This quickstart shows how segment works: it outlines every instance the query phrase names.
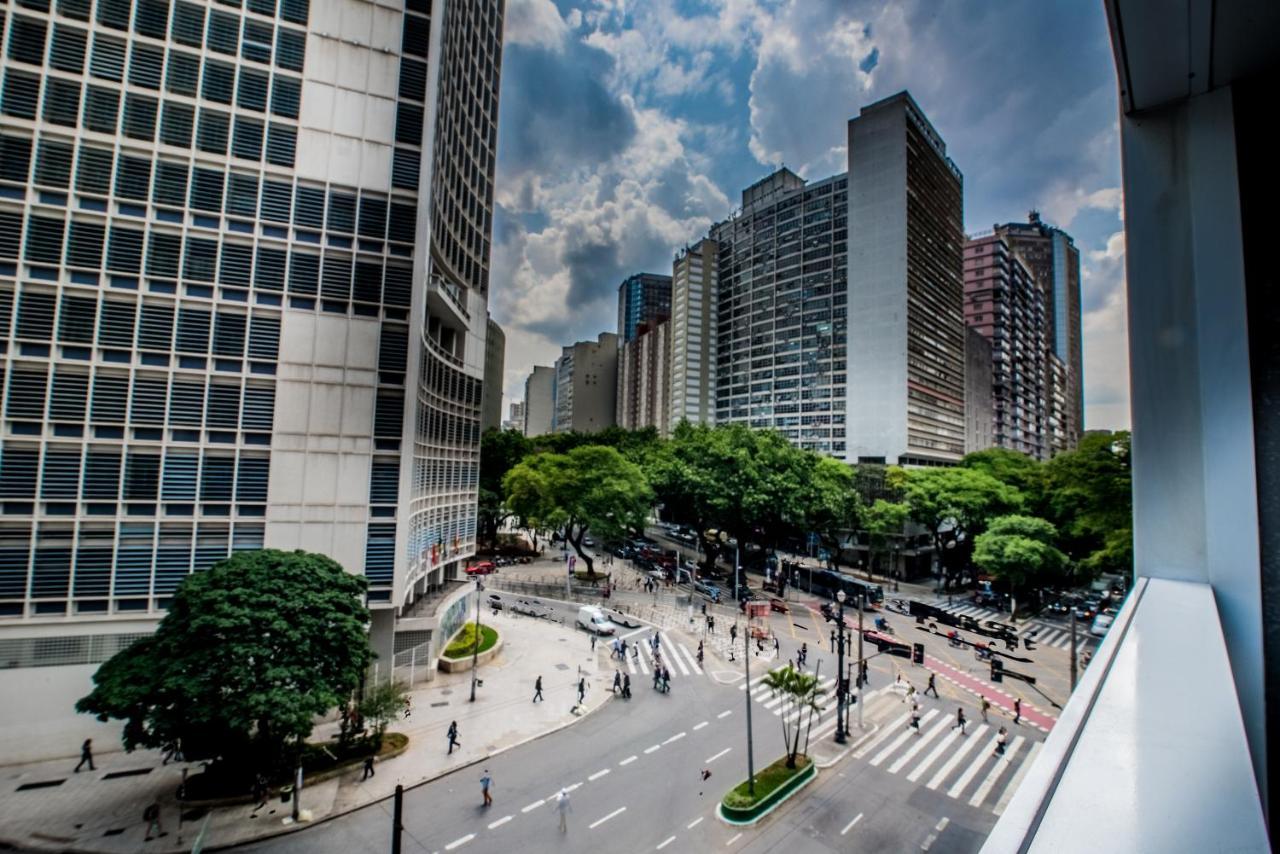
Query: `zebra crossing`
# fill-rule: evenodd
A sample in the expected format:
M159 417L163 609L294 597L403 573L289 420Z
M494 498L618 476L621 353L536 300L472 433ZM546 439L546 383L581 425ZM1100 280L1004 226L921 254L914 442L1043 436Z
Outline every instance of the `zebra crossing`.
M1019 628L1019 636L1031 635L1035 644L1042 647L1046 646L1069 651L1071 647L1071 632L1058 626L1032 619ZM940 603L936 606L956 616L967 616L982 622L990 620L1007 623L1009 618L1007 613L970 604L958 604L950 606ZM1078 627L1076 635L1077 649L1082 650L1091 644L1091 638L1084 627Z
M704 676L704 669L697 661L696 651L677 641L672 640L666 632L660 632L659 657L673 679L679 676ZM641 675L650 676L656 667L654 653L647 640L650 635L646 634L629 639L627 643L626 664L627 670L632 676Z

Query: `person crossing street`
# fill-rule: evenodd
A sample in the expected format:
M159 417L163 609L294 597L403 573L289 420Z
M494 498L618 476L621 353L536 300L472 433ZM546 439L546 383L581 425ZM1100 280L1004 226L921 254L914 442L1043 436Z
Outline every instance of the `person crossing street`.
M455 747L461 746L458 740L458 726L456 720L451 722L447 732L448 744L448 755L451 755Z
M539 674L535 681L535 693L532 702L536 703L543 700L542 678Z
M622 682L620 670L615 669L615 677L613 681L613 693L617 694L621 690Z
M927 686L923 693L926 697L932 690L934 698L939 698L938 692L936 686L936 673L930 672L928 679Z
M993 755L999 757L1004 755L1006 748L1007 737L1008 735L1006 727L1001 726L998 732L996 746Z
M965 730L967 722L964 713L963 708L958 708L957 711L956 723L951 729L960 729L962 735L967 734Z
M984 723L988 721L988 712L991 706L990 701L983 695L981 702L981 715Z

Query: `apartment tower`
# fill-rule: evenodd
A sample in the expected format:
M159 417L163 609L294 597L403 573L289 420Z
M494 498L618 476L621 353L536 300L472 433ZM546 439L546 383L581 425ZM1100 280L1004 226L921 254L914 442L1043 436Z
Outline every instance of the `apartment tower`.
M673 262L669 398L667 415L671 428L684 419L694 424L715 424L716 367L719 282L719 247L715 240L704 239L692 247L686 247Z
M648 273L638 273L630 276L618 286L618 310L617 333L623 343L634 340L638 335L641 326L652 328L671 314L672 280L670 276Z
M500 326L491 318L487 318L486 329L483 388L480 425L482 433L487 430L500 428L505 366L505 334Z
M642 323L634 339L623 343L619 349L615 424L629 430L654 427L662 437L669 435L668 409L671 393L670 321L664 320L651 327Z
M553 428L555 432L597 432L616 423L616 401L618 374L619 336L612 333L601 333L596 341L583 341L563 348L562 353L555 366L555 388Z
M556 369L552 366L535 366L525 383L525 399L522 413L523 423L523 432L526 437L535 437L553 432L556 400Z

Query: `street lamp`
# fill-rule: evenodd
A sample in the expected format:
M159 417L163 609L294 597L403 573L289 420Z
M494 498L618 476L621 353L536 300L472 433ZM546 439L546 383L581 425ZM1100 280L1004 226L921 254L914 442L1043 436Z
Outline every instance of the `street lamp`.
M845 638L844 605L846 598L846 592L842 589L837 592L836 597L839 604L837 632L838 636L837 693L837 727L835 733L835 740L839 745L847 742L847 730L845 724L845 693L843 681L844 673Z
M474 639L472 672L470 696L469 702L474 702L476 698L478 660L478 652L481 636L480 620L481 608L481 594L484 589L482 579L477 576L475 635Z

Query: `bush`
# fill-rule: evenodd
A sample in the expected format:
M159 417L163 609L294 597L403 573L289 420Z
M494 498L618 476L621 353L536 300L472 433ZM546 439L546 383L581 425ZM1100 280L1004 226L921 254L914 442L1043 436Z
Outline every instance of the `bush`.
M746 780L726 794L723 800L725 806L734 809L748 809L754 806L794 777L807 769L811 761L807 756L801 755L796 757L796 766L793 770L786 767L787 758L785 756L763 769L755 775L755 796L749 795L749 784Z
M469 622L462 627L445 649L444 656L451 659L461 659L488 650L496 643L498 636L496 630L486 625L480 624L481 639L478 651L475 649L476 633L476 625Z

